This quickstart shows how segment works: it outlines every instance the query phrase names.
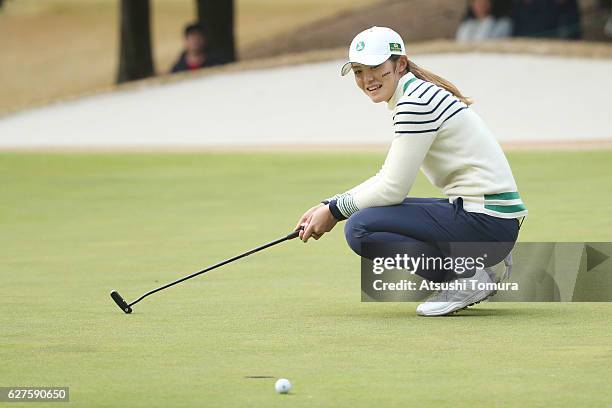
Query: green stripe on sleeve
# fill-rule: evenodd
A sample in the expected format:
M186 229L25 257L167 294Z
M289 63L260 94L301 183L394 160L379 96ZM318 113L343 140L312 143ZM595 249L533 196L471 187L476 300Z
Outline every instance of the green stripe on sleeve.
M507 206L501 205L484 205L485 209L502 213L512 213L524 211L526 210L526 208L523 204L520 204L516 205L511 205Z

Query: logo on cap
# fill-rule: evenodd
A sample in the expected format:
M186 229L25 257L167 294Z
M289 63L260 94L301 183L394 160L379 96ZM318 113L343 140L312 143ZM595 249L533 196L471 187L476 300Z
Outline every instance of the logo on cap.
M361 41L356 44L356 51L362 51L365 47L365 43L362 41Z
M401 46L399 43L389 43L389 47L391 52L400 52L402 51Z

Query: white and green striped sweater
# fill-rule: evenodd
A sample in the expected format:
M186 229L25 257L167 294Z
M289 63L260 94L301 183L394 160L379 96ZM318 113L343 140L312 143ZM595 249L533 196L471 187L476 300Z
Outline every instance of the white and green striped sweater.
M394 96L388 102L388 107L393 113L395 135L384 164L378 174L346 192L329 199L344 217L349 217L360 209L399 204L407 197L420 167L431 183L440 188L452 203L458 196L463 198L465 211L482 213L501 218L516 218L526 216L527 210L520 196L508 162L500 146L490 131L477 114L445 89L415 77L411 72L401 78Z

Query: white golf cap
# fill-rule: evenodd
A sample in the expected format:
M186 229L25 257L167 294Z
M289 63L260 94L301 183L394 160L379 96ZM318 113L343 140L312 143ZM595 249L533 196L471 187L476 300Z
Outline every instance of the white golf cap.
M404 43L400 35L392 29L385 27L378 27L374 26L357 34L352 41L349 50L349 61L342 66L341 71L341 75L345 75L350 72L352 63L357 63L370 66L376 66L382 64L392 55L406 55Z

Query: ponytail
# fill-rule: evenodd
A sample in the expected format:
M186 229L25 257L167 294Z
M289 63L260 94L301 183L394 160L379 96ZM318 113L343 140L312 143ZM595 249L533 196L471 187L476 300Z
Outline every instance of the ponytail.
M468 106L474 102L469 98L464 96L456 86L449 81L419 66L410 60L408 58L408 66L407 70L413 74L417 78L434 84L443 88L452 94ZM395 56L390 57L395 60L399 59L398 55L396 59Z

